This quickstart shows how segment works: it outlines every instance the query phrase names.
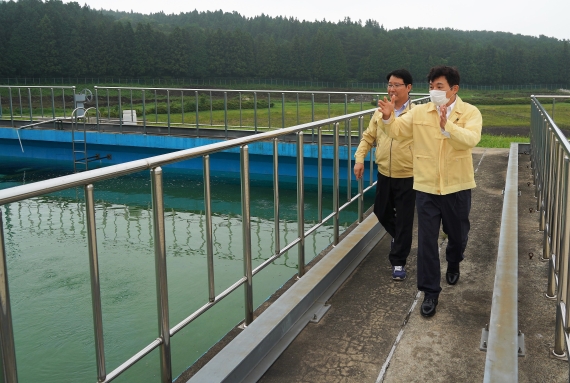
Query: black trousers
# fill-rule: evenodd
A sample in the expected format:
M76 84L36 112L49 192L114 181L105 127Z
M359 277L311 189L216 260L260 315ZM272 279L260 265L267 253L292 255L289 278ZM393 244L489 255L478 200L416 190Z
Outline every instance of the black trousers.
M405 266L407 258L411 250L412 234L414 216L416 192L413 188L413 177L405 178L397 178L387 177L378 172L378 178L374 208L374 212L377 217L388 233L395 239L389 255L389 260L393 266Z
M416 192L416 204L418 215L418 252L417 257L418 271L418 290L423 291L426 298L437 298L441 290L440 281L441 277L438 244L440 225L443 224L443 231L448 237L448 243L446 249L446 259L448 263L459 264L463 259L470 229L469 214L471 207L471 190L465 190L446 195L437 195L420 192Z

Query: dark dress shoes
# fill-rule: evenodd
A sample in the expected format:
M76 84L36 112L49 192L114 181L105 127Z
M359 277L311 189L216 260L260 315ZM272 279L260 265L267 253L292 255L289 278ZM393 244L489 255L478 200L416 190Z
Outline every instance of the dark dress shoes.
M421 306L421 315L425 317L429 317L433 316L436 312L436 308L438 303L438 299L436 298L424 298L424 300Z
M454 285L458 282L460 275L460 271L454 272L447 271L446 274L446 280L449 285Z

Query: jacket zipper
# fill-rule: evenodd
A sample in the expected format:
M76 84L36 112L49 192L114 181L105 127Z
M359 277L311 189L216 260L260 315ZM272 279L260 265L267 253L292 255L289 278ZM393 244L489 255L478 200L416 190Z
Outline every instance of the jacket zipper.
M391 173L392 165L391 161L392 155L392 150L393 140L395 139L391 139L390 147L389 164L389 177L391 177Z

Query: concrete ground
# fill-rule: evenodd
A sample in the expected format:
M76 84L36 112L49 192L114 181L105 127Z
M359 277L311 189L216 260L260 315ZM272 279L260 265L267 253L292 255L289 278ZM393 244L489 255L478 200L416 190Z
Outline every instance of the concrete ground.
M459 283L453 287L445 283L445 238L441 237L442 289L436 315L427 319L420 315L419 310L423 297L416 289L417 232L414 228L414 240L407 267L408 279L402 282L392 281L388 255L390 238L386 236L374 249L330 300L332 307L319 323L308 325L259 381L263 383L300 382L470 382L483 380L486 353L479 350L481 331L489 321L490 315L503 197L508 158L508 149L475 149L473 153L477 187L472 193L471 230ZM519 382L568 382L568 363L549 358L549 349L553 344L555 312L555 303L545 299L548 263L540 261L542 250L542 233L538 231L538 219L528 155L520 154L519 159L519 181L521 193L519 201L519 329L525 334L526 356L519 358Z

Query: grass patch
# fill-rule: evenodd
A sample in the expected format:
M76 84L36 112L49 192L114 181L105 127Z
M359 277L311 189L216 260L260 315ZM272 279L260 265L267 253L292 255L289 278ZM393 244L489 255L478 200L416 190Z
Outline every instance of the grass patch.
M485 134L481 134L481 140L477 146L477 147L490 148L510 148L510 144L513 142L526 143L530 143L530 138L522 136L510 136L498 135L500 136Z

